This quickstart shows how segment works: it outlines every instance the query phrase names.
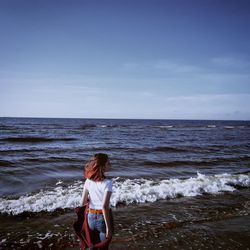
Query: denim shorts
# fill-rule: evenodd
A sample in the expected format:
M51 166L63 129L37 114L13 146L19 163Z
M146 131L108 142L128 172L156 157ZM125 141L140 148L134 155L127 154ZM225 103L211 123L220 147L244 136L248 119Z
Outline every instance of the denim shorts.
M88 213L88 217L87 215L88 221L88 225L90 230L92 230L96 229L99 233L100 242L106 239L106 228L105 221L103 215L104 214L96 214Z

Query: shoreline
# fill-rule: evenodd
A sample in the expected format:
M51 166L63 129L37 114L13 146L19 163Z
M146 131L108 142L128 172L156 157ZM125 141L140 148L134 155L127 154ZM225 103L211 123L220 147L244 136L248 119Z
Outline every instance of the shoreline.
M174 223L167 223L156 226L152 226L150 230L145 230L142 232L138 232L136 235L123 237L119 236L114 236L110 245L110 250L124 250L128 248L133 250L140 249L210 249L223 249L232 250L249 249L250 243L250 232L249 228L250 222L250 215L239 217L239 216L213 221L203 221L188 223L182 223L178 225ZM76 235L70 235L73 237L64 237L59 239L61 240L51 238L49 241L45 239L40 241L31 243L21 247L15 244L11 244L3 248L0 245L0 249L27 249L52 249L50 250L59 249L72 250L76 249L80 250L79 242Z
M244 188L232 193L228 192L218 195L206 195L198 197L182 197L169 200L163 200L152 203L135 204L112 209L115 221L115 232L110 247L111 250L128 249L169 249L223 249L228 250L247 249L250 245L250 188ZM0 249L52 249L67 249L71 250L76 249L80 249L78 239L73 230L72 226L77 217L73 210L61 210L51 213L40 213L31 215L15 216L0 216L1 229L0 234Z

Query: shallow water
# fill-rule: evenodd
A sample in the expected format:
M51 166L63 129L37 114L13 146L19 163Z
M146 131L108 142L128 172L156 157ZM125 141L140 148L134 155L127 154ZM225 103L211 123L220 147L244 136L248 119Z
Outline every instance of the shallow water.
M107 176L113 179L114 189L111 200L116 223L116 232L111 245L111 249L183 249L249 249L250 227L249 213L250 209L250 122L238 121L127 120L87 119L44 119L0 118L0 174L0 249L78 249L78 241L72 229L72 224L75 218L74 209L79 203L83 184L82 173L83 165L93 153L101 152L108 153L111 159L112 169Z

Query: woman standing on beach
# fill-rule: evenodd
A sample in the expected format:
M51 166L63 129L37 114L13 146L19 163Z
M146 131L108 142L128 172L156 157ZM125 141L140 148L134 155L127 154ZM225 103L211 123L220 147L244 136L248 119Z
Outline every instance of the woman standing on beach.
M90 232L91 239L94 239L94 233L98 231L99 237L99 241L103 241L107 238L111 238L113 233L113 227L112 212L110 206L110 199L112 192L112 180L106 178L105 173L110 170L111 166L109 159L107 154L99 153L93 156L86 164L84 170L84 176L86 179L83 190L81 202L82 206L86 204L89 199L89 206L87 212L87 219L88 225ZM101 249L108 249L108 246L100 248Z

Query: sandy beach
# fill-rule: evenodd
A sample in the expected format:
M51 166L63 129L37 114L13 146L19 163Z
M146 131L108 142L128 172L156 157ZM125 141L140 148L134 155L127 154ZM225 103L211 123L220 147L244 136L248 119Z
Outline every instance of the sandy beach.
M249 249L250 240L250 194L249 189L241 189L234 193L230 193L196 198L179 198L167 201L162 201L155 204L131 205L127 207L121 207L114 209L115 223L116 229L110 248L115 250L124 249L223 249ZM9 218L1 216L1 235L6 235L1 240L1 249L80 249L78 240L72 228L72 224L76 217L73 210L59 210L52 213L30 214L26 214ZM245 201L242 206L238 197L242 197ZM15 227L11 226L13 222Z

